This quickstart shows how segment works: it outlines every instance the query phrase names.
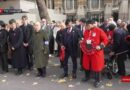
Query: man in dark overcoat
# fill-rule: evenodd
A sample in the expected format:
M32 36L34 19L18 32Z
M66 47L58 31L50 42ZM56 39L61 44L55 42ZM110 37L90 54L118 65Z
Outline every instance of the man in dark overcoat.
M32 25L28 23L28 17L26 16L22 16L22 21L23 25L21 25L21 28L23 32L23 40L24 40L23 44L25 48L26 51L27 63L28 68L30 71L33 65L33 53L32 42L32 38L33 32L34 30Z
M9 37L9 47L11 48L12 56L12 63L13 67L17 69L17 70L16 74L18 75L22 74L22 71L24 67L25 69L26 65L25 50L23 44L23 33L21 29L21 28L16 27L16 21L13 19L12 18L9 22L10 26Z
M126 44L125 38L128 34L126 29L125 28L125 24L122 22L119 27L119 28L114 31L113 40L113 52L115 55L119 54L116 59L117 60L118 70L118 75L122 76L126 75L125 65L125 61L127 58L127 51L129 50L128 47L127 42Z
M7 36L7 31L5 30L5 26L6 26L4 22L0 24L1 27L0 32L0 63L2 67L2 71L7 72L8 72L8 67L7 54L8 49L7 40L8 34Z

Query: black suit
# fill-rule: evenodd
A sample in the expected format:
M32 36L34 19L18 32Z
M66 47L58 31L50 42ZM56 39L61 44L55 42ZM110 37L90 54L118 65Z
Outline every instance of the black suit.
M80 48L80 44L78 48L80 50L78 51L80 56L79 55L80 59L80 64L82 70L83 68L82 64L83 58L83 53L81 49ZM83 34L84 33L83 26L79 25L74 26L78 29L79 29L79 32L82 39L84 37Z
M24 43L28 43L28 45L29 46L25 47L26 51L26 54L28 65L29 70L33 65L33 55L32 57L33 53L32 42L32 38L33 32L34 30L32 25L28 24L26 26L24 25L21 26L21 28L23 31L23 37Z
M129 47L128 56L130 60L130 44L128 42L128 49ZM130 36L130 24L127 25L128 33Z
M0 30L0 63L2 66L2 70L8 72L8 68L7 55L8 48L7 43L7 36L8 38L7 31L5 29L1 29L3 30Z
M67 74L68 74L68 58L71 56L73 64L73 72L71 73L76 74L77 68L77 62L76 58L77 60L78 46L79 40L81 37L78 29L74 27L73 27L71 31L72 32L68 32L68 29L67 28L64 30L62 36L63 34L62 39L62 43L65 47L65 52L64 67L64 73Z

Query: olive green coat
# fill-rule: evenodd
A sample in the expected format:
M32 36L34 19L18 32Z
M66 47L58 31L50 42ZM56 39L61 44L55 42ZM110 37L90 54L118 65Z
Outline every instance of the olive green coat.
M34 59L34 64L36 68L42 68L46 66L47 66L49 57L49 53L48 42L48 37L45 31L41 30L38 32L34 32L33 35L33 45Z

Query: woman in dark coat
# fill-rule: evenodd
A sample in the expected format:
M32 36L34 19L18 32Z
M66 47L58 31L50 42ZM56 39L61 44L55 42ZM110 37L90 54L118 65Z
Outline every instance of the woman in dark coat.
M58 56L60 56L61 52L60 54L61 49L62 37L62 33L65 28L65 24L63 23L61 23L60 26L61 29L58 31L57 32L56 37L56 41L58 45ZM64 61L60 60L61 66L60 65L61 69L63 66L63 62Z
M17 73L15 73L19 75L22 74L22 69L27 66L26 65L25 51L23 45L23 33L21 29L17 27L16 26L16 21L13 19L12 18L9 22L9 23L11 27L10 31L9 32L9 45L11 49L12 53L12 64L14 68L17 68Z

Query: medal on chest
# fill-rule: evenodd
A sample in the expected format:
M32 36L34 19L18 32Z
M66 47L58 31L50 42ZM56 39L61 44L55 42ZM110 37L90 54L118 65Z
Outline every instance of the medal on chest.
M89 39L87 40L86 41L87 44L91 44L92 41Z
M93 32L92 35L92 37L96 37L96 32Z
M86 41L86 45L87 49L90 49L88 50L92 49L92 40L88 39Z

